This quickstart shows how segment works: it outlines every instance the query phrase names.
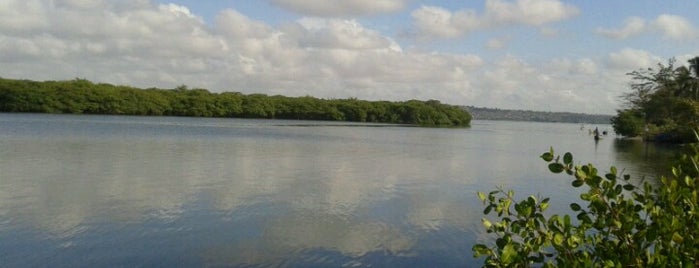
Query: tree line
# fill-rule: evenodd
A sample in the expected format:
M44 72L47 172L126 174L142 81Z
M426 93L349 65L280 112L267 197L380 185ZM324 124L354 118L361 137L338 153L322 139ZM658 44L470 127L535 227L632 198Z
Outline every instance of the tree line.
M627 74L632 78L631 91L622 96L627 105L625 109L618 110L617 115L611 120L616 133L627 137L641 136L648 140L670 142L690 142L694 141L693 131L699 126L699 57L688 60L689 66L676 66L676 59L670 59L667 64L658 63L657 68L640 69Z
M611 115L592 114L561 112L550 112L523 110L515 110L491 108L468 106L466 106L467 111L472 115L473 119L480 120L500 120L523 121L546 122L584 123L597 124L610 124Z
M343 121L406 124L425 126L456 127L470 126L471 114L457 106L443 104L436 100L421 101L413 100L399 102L358 100L354 98L344 99L323 99L307 96L302 97L270 96L263 94L251 94L247 95L237 92L212 93L205 89L190 89L185 86L169 89L150 88L146 89L102 83L96 83L83 79L77 79L65 81L37 81L0 78L0 112L55 113L170 116L253 118Z

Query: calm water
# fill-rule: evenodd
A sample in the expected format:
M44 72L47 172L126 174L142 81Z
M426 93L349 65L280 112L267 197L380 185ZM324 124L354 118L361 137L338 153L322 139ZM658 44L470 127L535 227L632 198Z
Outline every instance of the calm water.
M538 193L553 198L553 212L563 210L576 194L567 177L549 174L539 155L553 146L558 152L573 151L577 162L601 164L605 170L610 162L632 174L654 174L672 148L646 146L638 141L619 141L610 136L597 143L576 124L474 121L470 129L438 129L293 121L144 117L0 114L0 266L7 267L215 266L352 267L422 267L477 266L470 249L475 242L487 238L480 224L482 208L475 193L502 185L516 190L520 197ZM599 125L600 130L612 127Z

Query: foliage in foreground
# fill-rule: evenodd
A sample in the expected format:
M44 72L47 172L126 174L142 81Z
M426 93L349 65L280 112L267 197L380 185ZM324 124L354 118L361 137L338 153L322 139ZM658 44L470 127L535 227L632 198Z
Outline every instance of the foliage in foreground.
M483 218L483 223L488 232L497 236L494 245L478 244L473 247L474 257L485 257L484 267L528 267L533 266L556 267L699 267L699 182L697 178L699 154L697 147L693 147L693 156L683 158L687 162L673 169L671 177L661 177L656 185L646 182L635 186L628 174L622 174L614 167L602 175L592 164L575 165L571 153L565 153L562 158L555 155L553 149L542 154L541 158L546 161L551 172L566 174L573 177L572 186L585 189L580 195L581 202L569 204L574 215L544 215L549 203L549 198L542 199L532 196L520 201L515 200L514 192L500 188L487 194L479 192L478 196L486 206L484 214L497 214L497 220L493 221Z
M38 81L5 79L0 78L0 112L68 113L77 114L153 115L211 117L321 120L407 124L426 126L462 127L470 125L471 115L459 107L440 103L435 100L423 101L413 100L402 102L376 101L368 101L353 99L338 99L326 100L308 96L304 97L269 96L262 94L254 94L246 95L236 92L212 93L204 89L188 89L185 85L172 89L142 89L125 86L116 86L109 84L96 84L83 79L77 79L69 81Z

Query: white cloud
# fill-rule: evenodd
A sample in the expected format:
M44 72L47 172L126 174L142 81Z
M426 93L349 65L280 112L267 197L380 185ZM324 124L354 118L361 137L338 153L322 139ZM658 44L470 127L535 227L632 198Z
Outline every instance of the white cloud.
M470 10L464 10L453 13L450 11L443 8L430 6L424 6L412 12L412 16L420 35L447 38L459 37L465 33L476 30L482 27L482 21L474 11Z
M274 4L285 9L301 14L321 17L344 16L354 16L369 15L378 13L393 12L403 9L406 4L407 0L269 0Z
M596 63L592 60L588 58L584 58L579 60L578 60L575 66L575 72L584 74L588 75L592 75L597 73L598 69L598 67Z
M511 39L511 37L507 36L503 36L505 37L500 37L491 39L486 43L486 47L490 49L501 49L507 46L507 44Z
M663 61L660 57L654 55L647 51L637 49L625 48L618 52L614 52L609 54L609 63L612 68L625 72L629 72L641 68L652 67L659 63Z
M662 14L655 19L647 23L645 19L638 17L630 17L626 19L622 28L617 29L597 28L596 33L609 38L618 39L625 39L645 33L658 33L667 39L680 40L686 40L696 38L698 32L694 25L687 19L681 16L666 14Z
M641 34L646 30L646 23L644 19L639 17L630 17L625 20L623 27L619 29L615 29L597 28L596 33L609 38L618 39L624 39Z
M455 38L474 31L500 27L508 25L518 25L541 26L570 18L578 14L579 10L575 7L556 0L518 0L514 2L499 0L486 0L484 14L479 14L474 10L460 10L453 12L440 7L424 6L412 12L412 16L419 36L423 38L437 37L442 38Z
M214 92L233 91L299 96L308 95L324 98L355 98L377 100L436 99L446 103L511 108L613 113L618 90L625 90L625 73L641 67L652 66L662 60L646 51L627 49L612 53L603 59L581 57L555 60L548 62L531 62L513 55L492 61L475 54L455 54L426 51L408 46L402 47L393 39L352 19L306 18L274 25L253 19L235 10L223 10L210 25L185 7L171 4L158 5L146 0L30 1L4 1L0 6L0 76L40 80L68 79L79 77L99 82L149 87L171 88L182 84L209 89ZM517 15L520 6L531 2L509 2L496 18L487 11L480 15L468 10L452 12L438 7L424 7L413 12L413 16L431 36L455 37L470 31L516 23L534 25L563 17L551 15L545 19L526 21L530 13ZM492 48L507 45L509 37L503 36L489 41ZM611 96L590 104L587 96Z
M487 0L485 4L486 8L486 17L490 20L492 24L498 25L503 24L520 24L537 26L567 19L578 14L579 10L574 6L565 4L557 0L517 0L514 2L510 2L502 0Z
M674 15L663 14L653 21L653 26L660 30L663 35L667 38L679 40L686 39L690 39L696 37L697 31L690 21L683 17Z
M370 29L366 29L355 20L340 20L334 19L332 20L324 20L320 22L315 21L311 23L307 19L305 24L302 20L301 24L304 25L307 31L300 41L301 47L324 48L347 49L378 49L387 48L392 42L391 40Z

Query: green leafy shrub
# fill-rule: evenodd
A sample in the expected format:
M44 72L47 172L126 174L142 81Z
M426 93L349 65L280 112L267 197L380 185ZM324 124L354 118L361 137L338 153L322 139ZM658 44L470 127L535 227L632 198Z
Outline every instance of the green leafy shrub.
M673 168L671 177L661 177L657 183L642 182L642 185L634 185L629 174L622 174L613 166L603 175L592 164L574 165L572 154L556 155L552 149L541 155L551 172L570 175L573 179L571 183L573 187L585 189L580 195L581 203L570 203L571 215L545 215L550 200L532 196L517 202L513 191L506 191L501 187L489 193L477 193L485 206L485 215L496 214L498 220L492 221L486 218L482 220L487 232L495 235L494 244L478 244L473 247L474 257L485 257L484 267L528 267L532 266L555 267L699 267L699 181L696 176L699 153L695 148L693 156L683 158L688 162L681 168Z

